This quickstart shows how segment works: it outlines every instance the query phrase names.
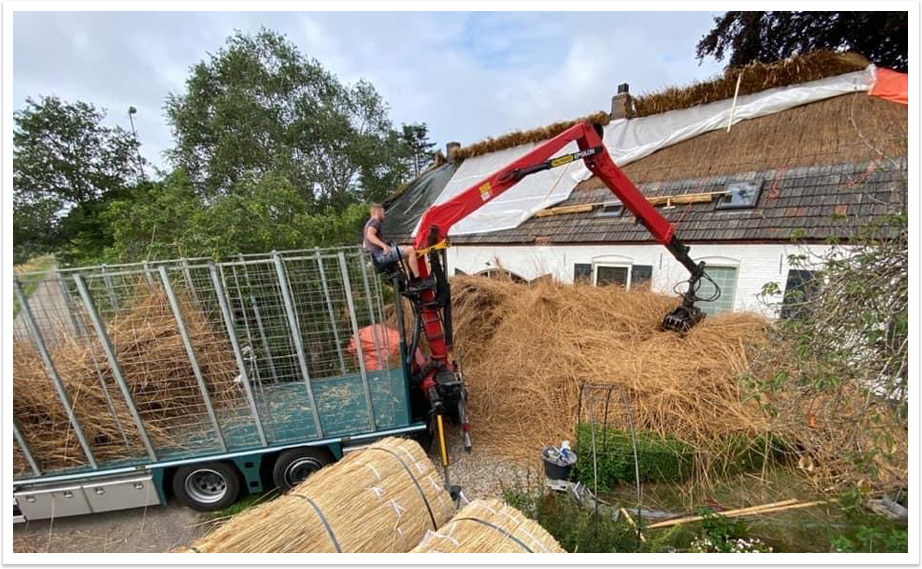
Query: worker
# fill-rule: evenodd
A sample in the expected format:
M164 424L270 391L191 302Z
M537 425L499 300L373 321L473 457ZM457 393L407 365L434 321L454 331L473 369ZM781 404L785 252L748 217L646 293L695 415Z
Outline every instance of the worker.
M365 224L363 234L363 248L373 256L375 263L382 266L399 261L398 255L404 259L413 277L413 281L419 281L420 274L417 255L414 248L410 246L404 246L392 245L386 242L382 230L382 223L385 217L384 207L378 203L372 203L370 207L370 218Z

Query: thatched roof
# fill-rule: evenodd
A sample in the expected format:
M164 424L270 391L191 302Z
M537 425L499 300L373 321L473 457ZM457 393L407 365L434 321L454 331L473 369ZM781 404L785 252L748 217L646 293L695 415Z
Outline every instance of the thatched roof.
M704 81L681 87L668 87L660 91L643 95L634 99L636 116L647 116L733 98L738 76L742 73L739 95L743 96L773 88L802 83L864 69L869 62L861 56L853 53L839 54L827 51L817 51L771 64L756 63L740 68L732 68L725 71L723 75ZM531 142L538 142L553 137L576 123L588 121L606 125L611 121L608 112L600 111L591 115L527 130L511 132L495 138L489 138L455 150L451 158L467 158L493 152Z
M854 93L799 106L785 111L735 124L729 132L723 129L709 132L660 150L645 158L627 165L623 170L633 182L662 181L782 167L794 167L820 164L855 163L876 159L882 153L888 156L905 156L908 133L908 107L859 93ZM590 187L601 187L601 182L589 180Z
M892 195L893 189L905 175L905 158L896 161L903 165L895 171L886 157L907 157L908 107L859 93L827 99L736 124L729 133L723 130L709 132L666 148L624 167L625 174L648 196L720 191L729 181L744 179L762 180L766 185L757 208L738 211L715 211L714 203L695 204L662 211L670 221L677 222L684 240L786 240L799 229L809 229L808 236L819 241L831 235L848 236L854 226L892 209L905 207L905 188ZM549 242L644 242L650 238L629 214L621 218L596 219L594 211L533 218L513 229L451 238L456 245ZM580 183L562 206L596 203L615 199L599 180L593 178ZM844 205L848 223L834 222L830 216ZM406 240L410 236L393 233L390 237Z
M832 236L846 238L859 226L881 215L905 209L908 123L908 107L859 93L823 100L734 125L729 133L723 130L709 132L661 150L626 166L624 171L646 196L676 195L724 190L729 182L751 180L762 184L762 193L755 208L742 210L717 210L714 203L697 203L660 211L677 226L681 237L688 241L785 241L804 231L808 240L820 241ZM532 218L513 229L451 238L454 244L482 244L624 242L644 242L652 239L630 214L617 218L597 218L594 211ZM580 183L559 207L597 203L616 199L600 180L593 178Z
M740 82L739 97L770 89L808 82L863 69L870 63L863 56L853 53L840 54L820 50L768 64L756 62L745 66L727 69L721 76L688 85L667 88L635 98L634 105L636 116L649 116L669 111L683 109L731 98L734 96L738 78Z

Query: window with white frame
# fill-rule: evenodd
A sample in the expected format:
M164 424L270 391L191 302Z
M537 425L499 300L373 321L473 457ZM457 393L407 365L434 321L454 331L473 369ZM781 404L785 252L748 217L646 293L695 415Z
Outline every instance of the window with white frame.
M705 271L720 289L720 296L717 300L709 302L700 302L696 305L708 314L715 314L732 310L736 293L738 268L731 266L714 266L706 265ZM697 296L704 299L712 297L715 292L713 284L702 277Z
M626 264L608 263L597 263L592 265L592 281L595 286L603 286L615 284L628 289L638 287L649 286L652 275L652 265L646 265Z
M594 267L594 275L593 284L597 286L603 286L615 284L629 289L630 283L630 265L596 264Z

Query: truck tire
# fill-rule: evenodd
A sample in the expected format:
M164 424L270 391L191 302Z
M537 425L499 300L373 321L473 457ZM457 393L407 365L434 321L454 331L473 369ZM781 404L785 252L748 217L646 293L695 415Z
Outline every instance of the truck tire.
M276 487L283 491L288 491L302 482L311 474L326 465L335 461L335 456L325 447L300 447L286 450L280 453L273 466L272 478Z
M172 484L174 495L179 503L192 509L205 512L216 511L226 508L236 501L240 493L240 477L236 468L226 463L218 462L212 462L182 466L174 474Z

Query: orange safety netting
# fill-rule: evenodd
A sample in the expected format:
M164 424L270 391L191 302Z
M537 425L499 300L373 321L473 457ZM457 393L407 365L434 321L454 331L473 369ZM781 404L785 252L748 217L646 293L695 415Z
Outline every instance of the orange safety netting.
M881 68L877 68L874 83L869 91L869 95L874 96L897 103L908 105L908 74L897 72L889 69Z

